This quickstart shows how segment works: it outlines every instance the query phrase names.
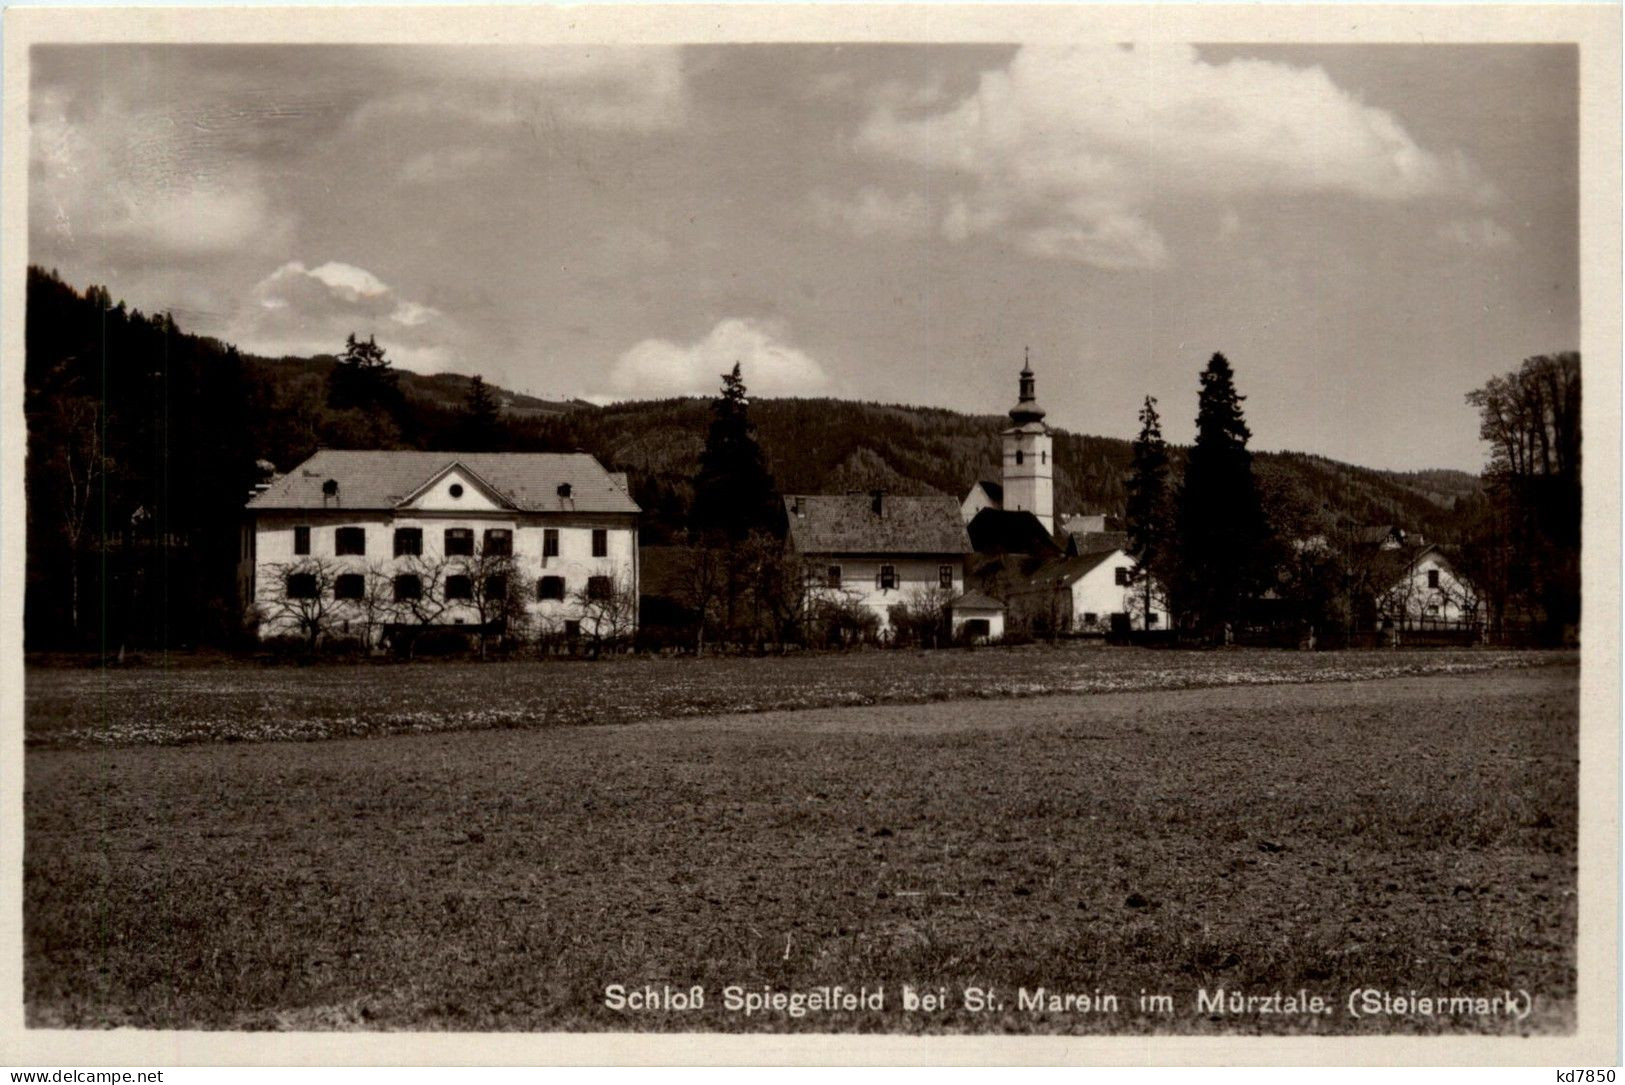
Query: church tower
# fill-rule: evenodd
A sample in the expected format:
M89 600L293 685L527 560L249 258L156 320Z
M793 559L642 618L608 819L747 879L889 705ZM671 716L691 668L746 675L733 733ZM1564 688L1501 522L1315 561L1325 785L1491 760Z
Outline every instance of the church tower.
M1047 532L1053 534L1055 528L1053 510L1054 495L1052 438L1050 428L1043 420L1046 412L1036 403L1035 378L1024 350L1024 366L1020 374L1019 401L1008 411L1013 425L1002 432L1003 452L1002 478L1003 484L1003 508L1008 511L1031 511Z

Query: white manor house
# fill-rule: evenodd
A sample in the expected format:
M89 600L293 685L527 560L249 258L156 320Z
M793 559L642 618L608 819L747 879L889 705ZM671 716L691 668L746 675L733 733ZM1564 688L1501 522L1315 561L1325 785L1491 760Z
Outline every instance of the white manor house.
M269 484L247 503L238 588L259 614L259 636L300 635L310 613L319 613L329 633L367 636L376 642L389 626L490 626L493 613L521 616L533 631L571 636L626 636L635 630L638 592L637 504L631 498L626 474L608 472L589 454L323 450Z

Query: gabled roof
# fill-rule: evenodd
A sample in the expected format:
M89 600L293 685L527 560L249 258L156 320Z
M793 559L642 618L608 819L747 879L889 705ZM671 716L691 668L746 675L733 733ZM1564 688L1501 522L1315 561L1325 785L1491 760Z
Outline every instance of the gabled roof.
M952 609L971 610L1005 610L1005 604L979 591L971 590L952 600L949 605Z
M850 495L785 495L784 502L791 546L800 553L897 554L964 554L971 550L957 499L945 496Z
M1036 591L1052 587L1058 583L1065 586L1071 585L1120 554L1127 558L1127 553L1119 548L1085 555L1063 558L1047 563L1034 572L1027 583L1027 589Z
M1076 531L1067 533L1067 553L1075 555L1086 555L1127 549L1129 545L1129 537L1127 531Z
M1003 498L1002 482L985 479L981 479L974 484L967 498L979 488L987 498L996 505L1001 505Z
M1030 554L1049 557L1060 552L1060 548L1031 511L1016 511L989 507L981 510L972 518L967 528L971 544L979 554Z
M251 509L340 509L378 511L394 509L454 465L460 465L514 509L527 512L635 513L641 511L628 492L626 475L607 472L594 457L585 453L519 453L429 452L410 450L321 450L252 498L246 506ZM330 479L337 483L337 496L325 497L322 486ZM568 483L568 498L558 492Z

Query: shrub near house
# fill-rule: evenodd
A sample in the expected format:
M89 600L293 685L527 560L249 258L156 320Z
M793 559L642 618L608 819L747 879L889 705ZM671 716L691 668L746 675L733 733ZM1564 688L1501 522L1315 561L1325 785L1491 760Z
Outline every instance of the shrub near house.
M450 453L405 451L322 451L272 483L248 503L239 580L244 598L258 615L260 637L297 635L314 645L324 636L349 636L376 645L388 632L464 626L482 632L520 633L538 637L581 637L595 644L632 635L636 624L638 506L629 495L625 476L611 473L586 454Z

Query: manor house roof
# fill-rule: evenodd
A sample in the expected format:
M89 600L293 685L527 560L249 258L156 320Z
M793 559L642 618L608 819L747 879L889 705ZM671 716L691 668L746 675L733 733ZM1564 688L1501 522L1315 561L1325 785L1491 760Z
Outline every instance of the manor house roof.
M392 510L449 468L459 466L520 512L633 513L641 511L630 495L626 475L606 471L592 455L580 453L432 452L409 450L321 450L288 473L276 479L247 503L249 509L317 509ZM323 491L329 481L336 483L332 494Z

